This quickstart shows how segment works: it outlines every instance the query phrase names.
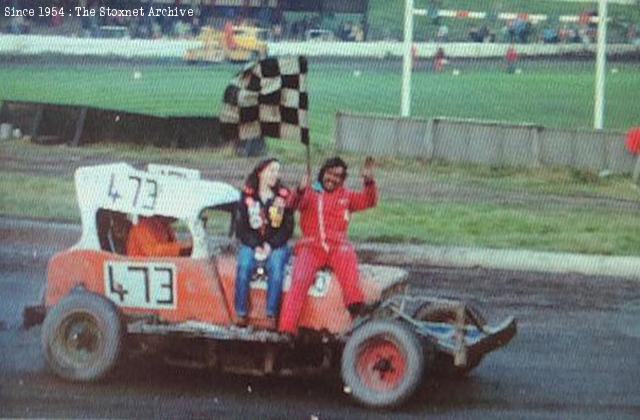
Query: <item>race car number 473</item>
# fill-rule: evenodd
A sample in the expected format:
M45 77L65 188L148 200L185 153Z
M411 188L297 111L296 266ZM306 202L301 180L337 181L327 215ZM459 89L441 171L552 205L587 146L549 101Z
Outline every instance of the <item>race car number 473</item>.
M106 296L119 306L155 309L175 309L177 302L177 291L176 284L177 272L175 264L161 263L136 263L108 261L104 267L105 291Z

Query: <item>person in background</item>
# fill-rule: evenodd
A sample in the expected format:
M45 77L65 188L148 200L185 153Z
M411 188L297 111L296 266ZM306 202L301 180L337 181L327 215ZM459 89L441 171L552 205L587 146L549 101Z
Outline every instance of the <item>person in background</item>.
M234 30L234 29L233 25L231 21L227 21L224 26L223 31L224 44L227 48L232 49L236 49L237 47L237 43L235 39Z
M519 58L519 56L514 46L512 44L508 49L505 55L505 59L507 66L507 73L511 74L515 73L516 67L517 62Z
M174 230L171 225L177 219L163 216L156 216L146 217L140 216L138 223L131 228L127 241L126 250L127 255L138 257L170 257L187 256L191 254L192 244L178 241Z
M277 159L270 158L262 161L253 169L246 181L239 204L236 226L236 235L241 242L237 257L237 270L235 296L236 324L241 327L247 326L250 282L257 263L263 263L268 277L267 298L267 329L276 330L285 269L291 253L288 241L292 235L294 226L293 209L286 206L290 199L290 191L283 186L279 178L280 164Z
M445 66L447 62L445 53L443 48L439 47L436 52L436 53L434 57L434 71L436 72L440 72L444 71Z
M436 37L436 41L439 42L448 42L448 38L449 32L448 26L444 24L441 24L438 29Z
M330 268L341 286L344 303L353 318L367 310L359 283L359 275L357 257L353 246L348 239L348 230L351 213L375 207L378 199L377 188L373 176L373 159L368 157L361 172L365 189L357 192L346 189L343 184L347 176L347 165L340 157L334 157L326 161L321 168L316 182L310 186L306 175L297 191L293 203L300 212L300 224L302 235L296 246L291 288L285 297L281 314L279 330L283 333L293 335L297 333L298 320L303 308L308 290L313 284L317 271L326 266Z

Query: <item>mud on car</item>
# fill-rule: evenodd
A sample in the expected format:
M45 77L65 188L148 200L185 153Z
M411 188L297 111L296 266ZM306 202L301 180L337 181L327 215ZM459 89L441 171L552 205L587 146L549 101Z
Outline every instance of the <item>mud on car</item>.
M42 346L48 367L56 375L70 381L98 381L110 372L121 357L156 352L168 362L247 374L268 375L291 375L339 369L346 388L357 401L369 407L395 407L410 397L425 377L438 372L462 376L478 366L488 353L508 343L516 333L516 322L512 317L490 326L475 308L461 301L411 294L405 270L387 266L360 264L360 281L370 312L353 320L344 306L339 284L327 270L319 272L300 316L300 334L293 338L266 329L266 274L258 268L251 283L249 328L235 328L234 302L236 265L233 219L240 192L229 184L202 179L198 170L153 164L141 171L125 163L80 167L74 175L83 233L76 244L50 258L42 304L25 309L25 326L42 323ZM128 231L139 216L162 215L180 220L182 236L190 236L193 245L191 255L180 257L132 257L124 254ZM290 277L288 273L283 293L287 293Z

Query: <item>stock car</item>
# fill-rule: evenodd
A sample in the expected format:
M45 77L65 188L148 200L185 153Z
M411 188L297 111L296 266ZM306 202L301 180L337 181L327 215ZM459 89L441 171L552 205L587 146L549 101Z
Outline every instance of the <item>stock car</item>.
M48 367L55 375L70 381L95 381L104 378L122 357L155 352L171 363L255 375L291 375L339 369L347 391L359 402L368 407L391 407L400 405L412 395L425 376L437 373L464 375L476 367L487 353L508 343L516 333L516 322L512 316L495 325L489 325L474 307L462 301L412 294L407 283L407 271L395 267L360 264L360 281L370 313L352 320L343 303L340 287L330 271L319 271L300 317L300 333L294 338L266 329L266 276L259 266L251 283L249 325L246 329L234 326L235 241L232 236L235 207L241 193L230 184L202 179L198 170L150 163L144 171L125 163L80 167L74 175L83 233L76 244L50 258L41 304L24 309L25 327L42 323L41 342ZM125 255L127 232L140 216L160 215L178 219L180 235L192 237L192 255L177 257L134 257ZM290 282L290 266L283 290L286 295Z

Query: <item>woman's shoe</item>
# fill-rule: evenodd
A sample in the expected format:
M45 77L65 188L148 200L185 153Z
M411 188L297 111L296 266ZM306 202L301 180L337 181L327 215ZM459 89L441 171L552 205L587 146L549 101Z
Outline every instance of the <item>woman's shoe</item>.
M240 316L236 318L236 323L235 323L237 327L243 328L247 327L248 323L247 318L246 316Z
M268 316L267 319L266 329L270 331L276 331L277 329L277 319L273 316Z

